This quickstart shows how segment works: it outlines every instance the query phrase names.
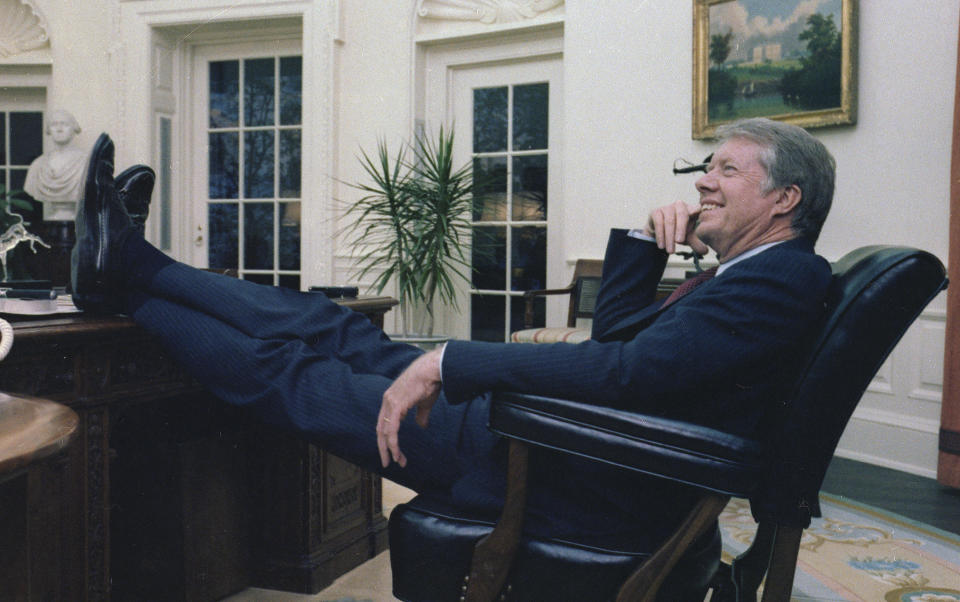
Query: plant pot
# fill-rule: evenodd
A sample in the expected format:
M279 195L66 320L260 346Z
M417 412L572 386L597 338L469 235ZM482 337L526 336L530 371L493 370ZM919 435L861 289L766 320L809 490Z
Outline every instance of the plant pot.
M406 335L398 334L389 334L390 339L395 342L401 342L411 344L417 346L426 351L431 350L448 341L452 337L445 335L432 335L410 334Z

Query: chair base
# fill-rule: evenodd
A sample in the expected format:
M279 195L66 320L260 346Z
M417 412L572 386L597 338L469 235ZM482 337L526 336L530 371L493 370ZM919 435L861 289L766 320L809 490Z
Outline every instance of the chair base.
M435 498L419 496L408 503L397 506L392 512L389 531L394 596L406 602L443 602L460 599L476 542L491 532L497 517L477 517ZM501 595L507 600L551 600L555 601L614 600L621 586L636 568L650 556L649 552L608 550L569 542L523 537ZM719 565L721 545L718 528L713 528L681 559L661 588L658 600L676 602L704 600L712 576Z

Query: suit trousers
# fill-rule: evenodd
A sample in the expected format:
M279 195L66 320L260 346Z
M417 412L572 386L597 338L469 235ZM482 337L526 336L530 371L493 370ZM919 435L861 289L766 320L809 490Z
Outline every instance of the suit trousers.
M464 404L449 405L442 395L433 408L428 429L418 427L411 412L401 427L399 443L408 460L406 469L393 464L385 470L380 463L375 429L384 390L423 351L413 346L392 341L363 315L329 301L324 295L260 285L170 262L159 270L129 283L125 298L128 314L140 325L159 338L170 354L197 380L225 402L248 408L267 423L290 429L319 446L367 470L374 471L411 489L447 491L465 473L490 470L498 437L485 429L489 398L481 397Z
M502 506L505 483L505 440L487 430L489 393L458 404L449 404L442 392L431 412L427 429L418 427L411 412L401 425L399 443L408 461L406 467L381 467L375 431L383 394L396 377L423 352L416 347L392 341L363 315L340 306L319 294L266 286L200 270L176 262L138 237L129 237L123 250L122 302L128 315L159 339L174 359L221 400L247 409L263 421L285 429L357 465L421 493L440 495L459 507L486 512L493 518ZM679 520L696 499L670 482L651 483L647 477L550 451L532 449L525 529L533 534L601 544L628 539L638 549L651 549Z

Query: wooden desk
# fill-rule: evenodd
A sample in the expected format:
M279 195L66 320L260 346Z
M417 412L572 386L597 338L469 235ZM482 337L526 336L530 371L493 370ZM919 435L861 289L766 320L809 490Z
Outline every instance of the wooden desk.
M312 593L386 548L386 522L382 516L380 479L306 443L253 422L241 412L213 398L167 357L156 341L127 318L78 316L16 321L14 350L0 365L0 390L51 399L72 408L79 416L78 436L63 461L32 466L26 473L29 515L26 538L49 545L31 547L30 599L107 600L113 592L116 599L215 600L248 586ZM382 326L383 316L397 301L380 296L343 302Z
M77 414L65 406L43 399L10 395L0 392L0 480L13 477L32 464L53 455L67 447L75 434L78 421Z

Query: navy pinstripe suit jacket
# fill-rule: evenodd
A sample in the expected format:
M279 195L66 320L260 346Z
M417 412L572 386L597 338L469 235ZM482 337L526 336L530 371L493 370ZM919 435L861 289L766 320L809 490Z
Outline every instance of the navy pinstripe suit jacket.
M785 379L805 338L821 317L831 275L829 262L814 254L812 244L802 239L789 240L736 264L662 311L652 301L668 257L652 243L627 236L625 230L612 230L606 250L603 279L594 317L592 339L580 344L532 345L453 341L448 344L443 361L444 394L454 404L488 391L507 390L576 400L667 415L738 433L749 433L759 425L764 408L776 403Z
M811 243L800 240L787 241L737 263L663 310L652 301L668 257L652 243L628 237L625 230L613 230L609 240L591 340L578 344L532 345L450 341L443 358L443 390L448 402L459 403L488 391L505 390L565 398L671 416L738 433L754 432L761 426L764 408L775 407L782 388L788 384L784 369L793 367L804 341L822 315L831 273L828 262L814 254ZM525 527L529 532L616 547L627 541L638 550L649 550L669 533L696 501L698 493L679 484L607 466L573 456L534 448L531 452L531 466ZM502 468L470 473L455 484L451 494L458 505L498 508L504 488Z

